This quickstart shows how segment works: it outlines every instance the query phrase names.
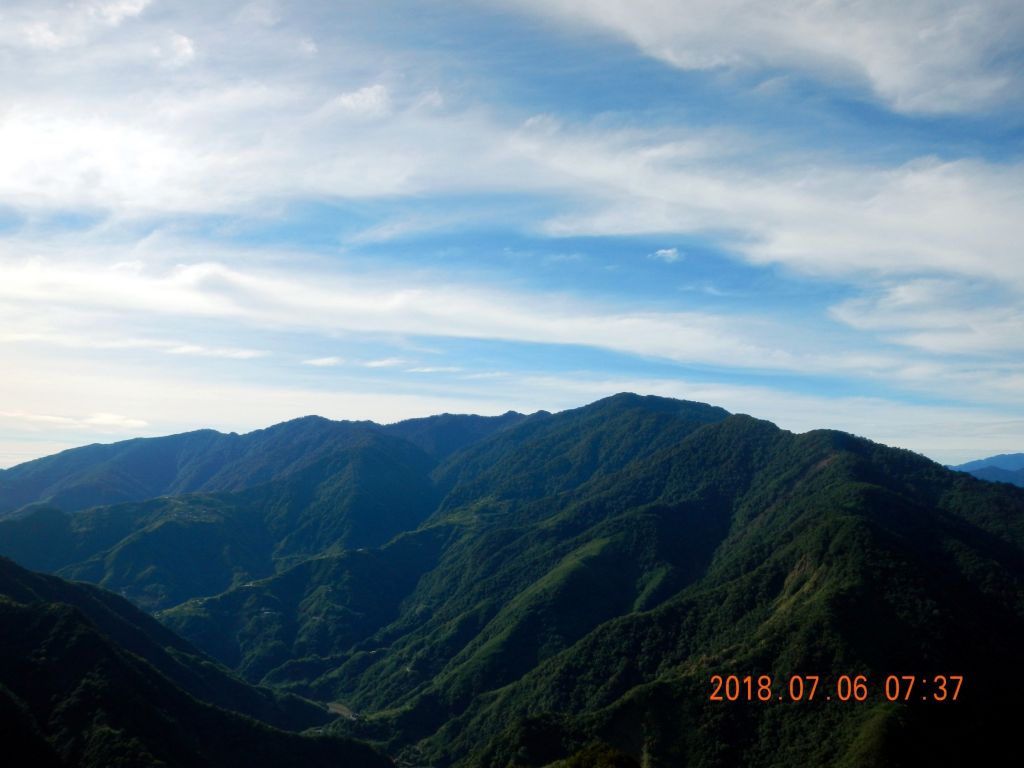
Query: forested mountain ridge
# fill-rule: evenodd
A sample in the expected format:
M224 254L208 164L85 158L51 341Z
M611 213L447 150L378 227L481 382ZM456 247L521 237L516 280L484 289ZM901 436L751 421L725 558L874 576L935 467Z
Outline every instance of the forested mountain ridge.
M416 528L436 507L438 497L431 475L438 461L410 440L396 436L393 429L307 418L281 425L270 444L282 443L290 458L284 461L267 448L255 452L258 469L235 460L219 476L251 478L269 472L264 467L289 467L283 476L235 492L189 493L89 509L68 515L51 503L36 504L14 519L0 521L0 554L9 554L26 566L99 583L151 609L176 604L191 597L220 593L231 585L270 575L278 568L334 547L362 548L381 545L399 533ZM500 417L435 417L429 431L415 421L391 426L408 428L414 439L439 441L445 446L440 455L465 438L499 430L520 418L515 413ZM140 449L131 440L117 456L134 456ZM122 471L120 459L103 461L99 472L109 472L112 464ZM144 450L165 454L157 439ZM89 473L88 468L76 468L79 477Z
M697 403L621 394L573 411L517 417L482 436L461 424L464 445L456 451L431 429L452 427L445 419L419 421L405 436L372 428L293 472L251 489L179 496L67 514L49 508L0 524L0 547L41 567L126 590L179 633L247 678L357 713L332 724L332 730L364 738L415 765L634 765L916 765L922 759L976 756L1007 737L1017 648L1024 638L1024 492L946 469L922 457L831 430L795 435L766 422ZM873 692L865 702L709 702L712 675L818 675L834 694L838 676L867 675ZM882 687L888 675L964 675L965 696L955 703L888 701ZM191 568L175 569L176 558L207 543ZM192 578L204 563L209 580Z
M329 721L330 713L312 703L246 685L121 598L95 588L29 572L0 557L0 726L7 755L17 755L24 765L93 767L117 765L160 765L164 766L231 765L271 766L299 762L312 766L348 765L384 768L392 763L363 744L344 738L305 736L270 727L253 718L295 730Z
M84 446L0 470L0 517L10 516L33 504L50 504L68 512L96 506L197 492L239 491L288 477L338 451L352 448L375 436L389 435L413 445L429 455L440 459L497 430L511 426L526 417L511 411L499 417L443 415L382 426L371 422L333 421L311 415L242 435L204 430L157 438L139 438L111 444Z

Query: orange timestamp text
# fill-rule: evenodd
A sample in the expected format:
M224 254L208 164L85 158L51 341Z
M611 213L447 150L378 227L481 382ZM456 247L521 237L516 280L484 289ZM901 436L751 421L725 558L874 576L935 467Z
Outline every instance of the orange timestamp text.
M777 680L770 675L715 675L710 676L710 702L758 702L863 701L880 696L890 701L958 701L964 681L964 675L886 675L883 681L871 680L865 675L840 675L832 679L816 675L791 675Z

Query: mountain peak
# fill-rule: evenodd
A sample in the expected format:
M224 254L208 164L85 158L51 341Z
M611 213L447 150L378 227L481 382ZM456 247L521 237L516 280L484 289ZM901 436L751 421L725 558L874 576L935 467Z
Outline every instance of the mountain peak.
M652 395L642 395L631 392L619 392L572 411L641 409L648 412L677 414L684 413L699 414L717 421L732 415L728 410L702 402Z

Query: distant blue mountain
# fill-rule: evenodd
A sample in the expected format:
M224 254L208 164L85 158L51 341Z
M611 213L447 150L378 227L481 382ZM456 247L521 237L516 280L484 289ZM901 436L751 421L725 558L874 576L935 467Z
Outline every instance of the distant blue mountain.
M1024 469L1024 453L1014 453L1010 454L1001 454L981 459L968 462L951 468L961 471L972 472L977 469L981 469L987 467L992 467L1013 472Z
M1015 453L1013 454L1002 454L965 463L951 468L960 471L967 472L982 479L994 482L1005 482L1024 487L1024 453Z

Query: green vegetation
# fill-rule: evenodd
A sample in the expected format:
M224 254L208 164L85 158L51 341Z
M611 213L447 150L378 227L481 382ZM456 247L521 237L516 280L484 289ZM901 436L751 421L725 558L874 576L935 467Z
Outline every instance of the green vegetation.
M326 459L376 439L391 438L391 445L402 444L437 460L524 418L511 412L499 417L457 416L448 415L412 420L383 427L370 422L336 422L318 417L301 418L241 436L206 430L159 438L141 438L108 445L92 445L65 451L0 472L0 518L21 516L33 504L48 503L68 513L97 506L198 492L240 491L292 476Z
M272 766L299 762L315 766L388 766L391 762L364 745L349 739L323 735L305 736L271 727L251 718L277 722L284 727L297 728L328 721L329 713L311 703L245 685L124 600L98 589L28 572L0 558L0 716L5 724L5 743L26 765L59 766L161 765L166 766L225 765Z
M308 459L293 457L290 470L253 487L156 499L66 515L48 508L0 524L0 546L23 562L125 590L174 630L248 680L327 704L337 714L328 731L371 741L410 766L899 765L977 763L1012 739L1018 649L1024 641L1024 491L948 470L920 456L833 431L790 434L769 423L696 403L621 394L575 411L482 421L446 416L387 428L359 424L360 436ZM864 702L710 702L710 675L773 675L777 690L792 674L818 675L833 692L838 675L866 675L872 686ZM964 692L956 702L887 701L882 686L889 675L964 675ZM287 434L303 446L324 424L302 419ZM235 475L256 476L237 464Z

